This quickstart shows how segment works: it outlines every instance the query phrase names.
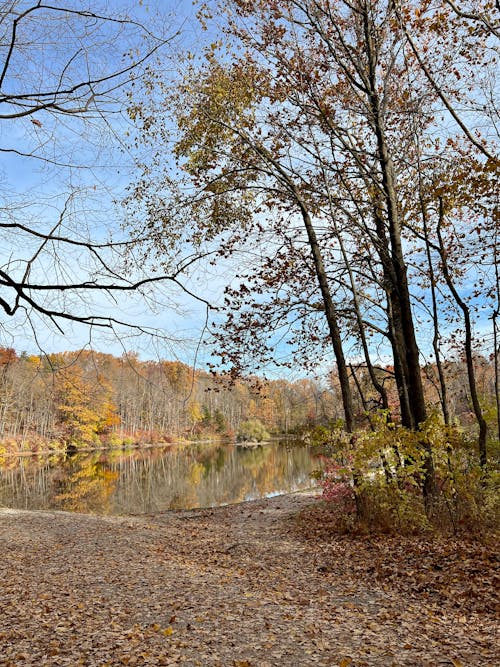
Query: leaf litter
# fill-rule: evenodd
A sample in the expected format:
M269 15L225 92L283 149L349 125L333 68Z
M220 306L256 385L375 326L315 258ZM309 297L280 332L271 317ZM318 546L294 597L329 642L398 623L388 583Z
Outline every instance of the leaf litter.
M58 512L0 511L0 665L7 667L57 665L92 667L153 665L199 667L307 667L317 665L333 667L378 667L497 666L500 662L496 641L498 602L498 561L493 545L457 539L406 537L350 537L333 535L316 499L298 494L207 510L177 511L134 517L106 517Z

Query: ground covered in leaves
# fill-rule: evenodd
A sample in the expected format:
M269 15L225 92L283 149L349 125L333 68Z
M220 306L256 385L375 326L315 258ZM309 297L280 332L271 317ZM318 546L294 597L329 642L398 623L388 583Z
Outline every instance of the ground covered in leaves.
M212 667L404 666L498 666L495 581L498 563L492 547L475 542L442 539L332 536L324 509L310 496L294 495L210 510L175 512L143 517L103 517L54 512L0 511L0 666L68 665L72 666L173 665Z

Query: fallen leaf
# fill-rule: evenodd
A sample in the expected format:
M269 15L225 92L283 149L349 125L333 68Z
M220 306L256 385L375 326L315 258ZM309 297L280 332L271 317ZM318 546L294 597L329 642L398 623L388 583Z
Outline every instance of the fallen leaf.
M342 658L339 663L339 667L348 667L353 664L353 659L350 657L344 657L346 658Z

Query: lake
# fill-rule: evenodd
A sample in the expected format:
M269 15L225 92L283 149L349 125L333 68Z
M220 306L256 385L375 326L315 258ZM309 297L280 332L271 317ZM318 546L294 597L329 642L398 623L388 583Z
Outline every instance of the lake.
M308 488L315 485L310 473L321 465L306 445L286 441L265 443L251 448L225 444L178 444L163 448L100 451L76 454L70 457L61 455L40 455L0 458L0 506L22 509L51 509L101 514L134 514L158 512L173 509L186 509L211 507L281 494Z

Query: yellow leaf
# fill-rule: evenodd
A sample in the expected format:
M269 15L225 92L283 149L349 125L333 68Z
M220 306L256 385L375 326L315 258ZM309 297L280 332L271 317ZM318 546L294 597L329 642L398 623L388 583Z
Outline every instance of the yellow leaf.
M458 659L450 658L450 660L454 667L464 667L463 663Z
M165 636L169 636L173 634L173 632L174 632L172 627L168 627L162 631Z
M352 663L353 661L351 657L345 657L344 659L343 657L339 663L339 667L349 667Z

